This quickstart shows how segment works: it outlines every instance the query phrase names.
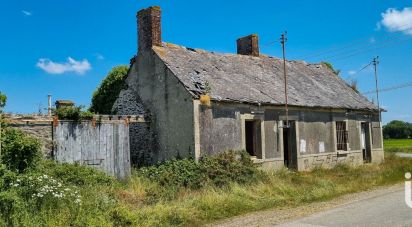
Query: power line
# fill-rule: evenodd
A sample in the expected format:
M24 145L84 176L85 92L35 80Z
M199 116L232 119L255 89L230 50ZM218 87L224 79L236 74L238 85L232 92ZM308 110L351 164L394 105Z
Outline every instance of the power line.
M388 47L394 45L403 43L412 39L412 37L408 38L400 40L401 39L393 40L388 40L384 42L379 44L379 45L374 47L366 48L355 50L352 52L342 53L347 55L341 56L343 54L339 54L332 56L328 57L324 57L324 59L326 59L336 61L343 60L353 56L379 49Z
M393 90L395 90L403 88L410 87L412 86L412 82L409 82L400 84L394 86L381 89L379 89L379 92L385 92ZM371 90L363 93L361 93L365 95L374 93L377 91L375 90Z
M326 50L315 53L310 54L299 57L298 58L304 59L308 59L320 56L331 53L336 53L348 51L348 48L351 49L358 46L363 45L362 43L368 38L361 38L363 39L358 39L351 42L340 47L335 47L327 49ZM402 32L407 31L411 29L412 23L408 23L401 26L398 28L403 28L398 30L396 31L398 32ZM394 33L394 34L384 36L388 39L390 39L394 37L399 37L402 35L398 33ZM369 43L365 46L372 46L380 43L373 42L375 43Z
M355 71L351 76L346 79L348 80L353 79L356 75L371 65L373 62L370 62L370 63L366 65L360 69Z

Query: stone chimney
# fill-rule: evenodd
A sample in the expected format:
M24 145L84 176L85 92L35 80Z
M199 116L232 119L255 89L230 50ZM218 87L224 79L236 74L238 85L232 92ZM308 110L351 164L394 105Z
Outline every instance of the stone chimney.
M256 34L251 34L253 35L250 35L237 39L237 54L248 55L255 56L259 56L259 52L258 37Z
M153 6L148 8L140 10L137 14L138 32L138 52L149 50L154 46L162 46L161 31L161 10L159 6Z

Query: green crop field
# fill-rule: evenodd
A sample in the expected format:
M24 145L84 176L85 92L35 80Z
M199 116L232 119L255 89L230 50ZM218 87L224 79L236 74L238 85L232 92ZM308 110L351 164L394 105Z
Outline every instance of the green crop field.
M390 152L399 152L412 153L412 139L385 139L384 141L384 145L385 151Z

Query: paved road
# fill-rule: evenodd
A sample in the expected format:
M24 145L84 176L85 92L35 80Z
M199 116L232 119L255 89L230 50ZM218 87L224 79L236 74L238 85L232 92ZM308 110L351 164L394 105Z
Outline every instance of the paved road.
M406 153L398 152L394 154L398 155L396 156L407 158L412 158L412 153Z
M385 194L376 196L371 198L363 199L325 211L287 223L279 225L284 227L295 226L307 227L322 226L392 226L412 226L412 209L407 206L404 201L404 187L401 186L394 191L389 192Z

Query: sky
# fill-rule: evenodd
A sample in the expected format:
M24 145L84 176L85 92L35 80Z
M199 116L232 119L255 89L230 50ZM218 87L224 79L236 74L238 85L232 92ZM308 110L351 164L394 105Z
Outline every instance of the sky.
M361 93L375 91L375 84L373 66L369 64L374 57L379 56L378 73L379 87L383 89L395 87L412 82L412 1L403 0L379 1L374 0L352 1L274 1L224 1L220 0L198 1L175 1L171 0L157 1L135 0L110 1L87 0L1 0L0 8L0 91L8 96L8 101L5 111L15 113L36 113L47 108L47 95L51 94L54 99L69 99L88 107L93 92L112 67L123 64L128 64L131 57L137 53L137 38L136 11L154 5L162 6L162 40L176 44L218 52L236 53L236 39L249 34L258 34L261 53L281 57L281 47L278 41L282 32L287 31L286 58L293 60L302 60L312 63L323 61L331 62L335 68L340 70L340 76L348 81L356 80ZM396 119L412 122L412 86L380 92L380 105L388 111L382 115L384 123ZM373 92L365 95L376 103L376 96Z

